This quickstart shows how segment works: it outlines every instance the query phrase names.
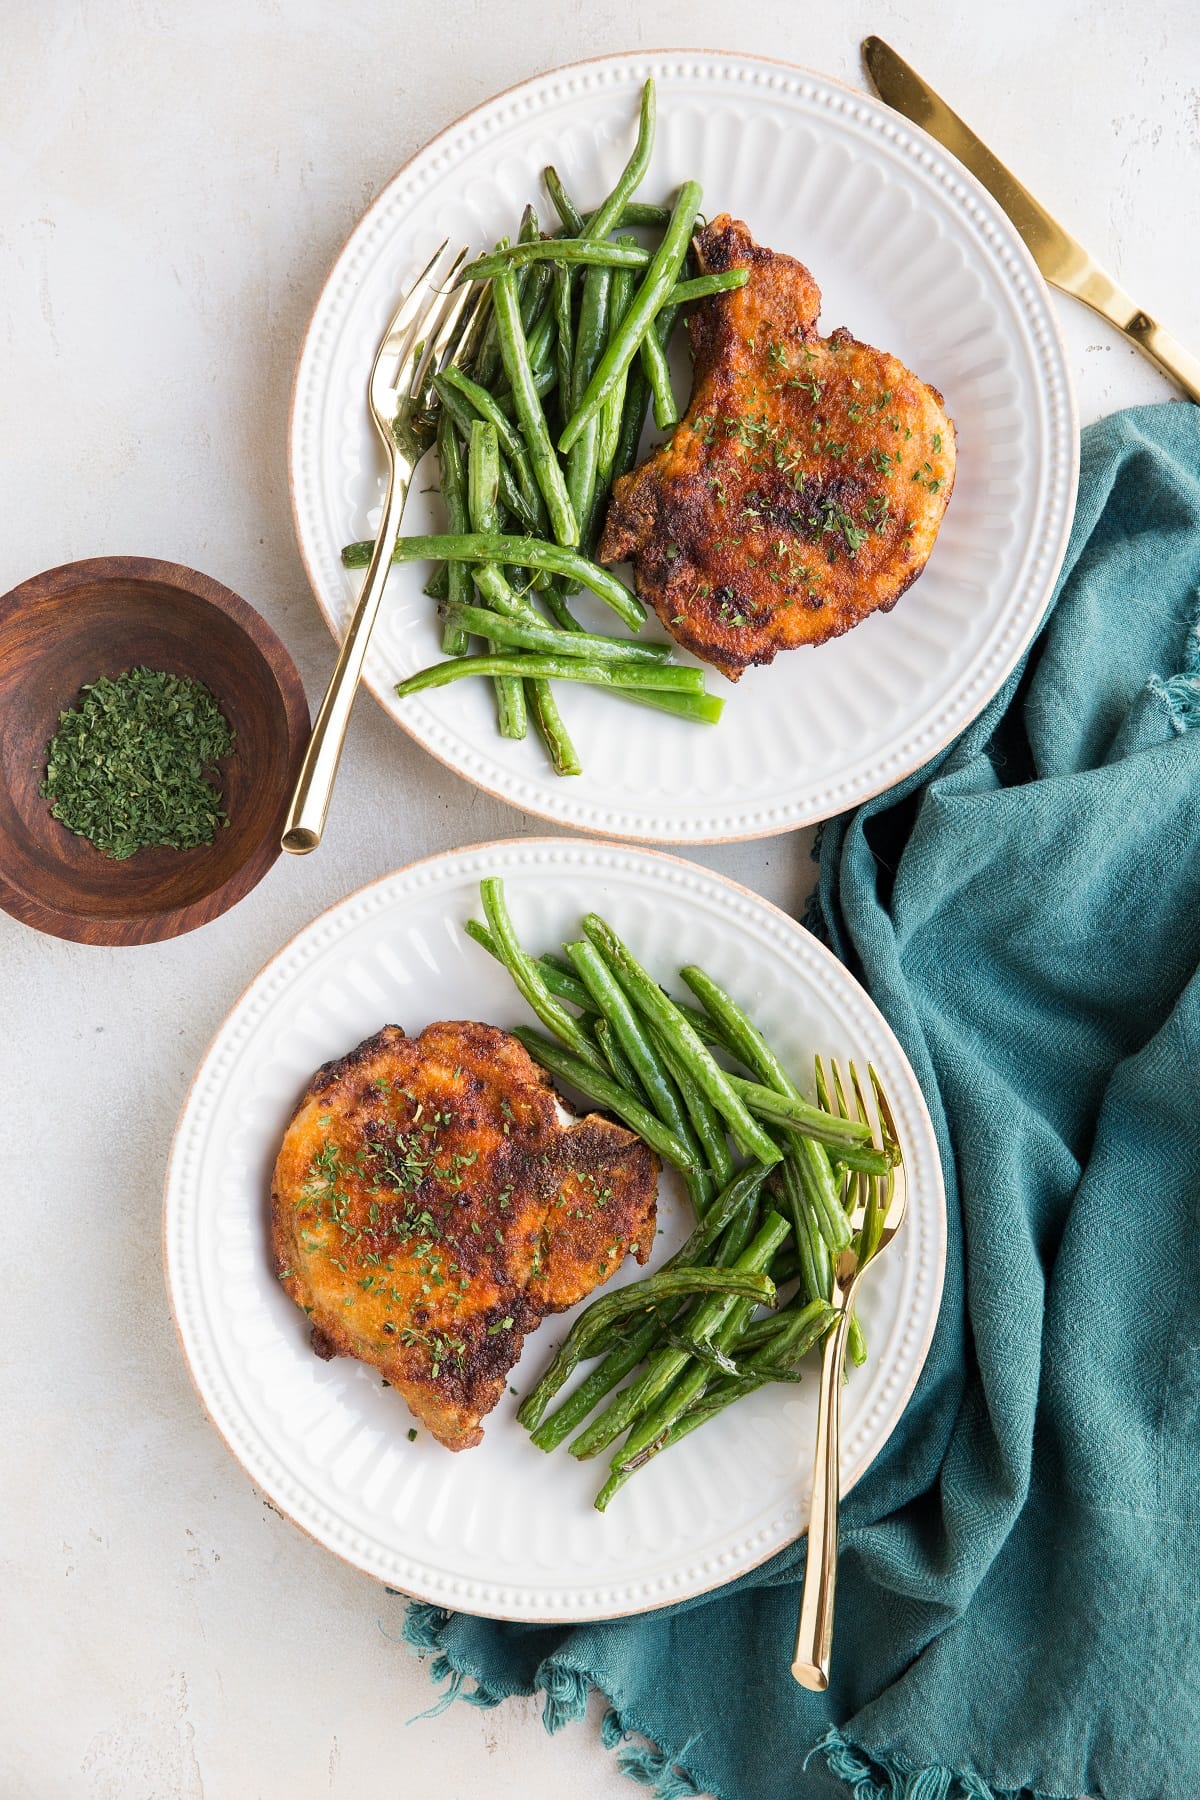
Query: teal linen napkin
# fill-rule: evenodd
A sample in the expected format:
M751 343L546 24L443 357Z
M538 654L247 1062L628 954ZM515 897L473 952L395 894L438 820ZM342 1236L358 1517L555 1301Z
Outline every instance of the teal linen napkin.
M931 1106L945 1170L951 1227L944 1299L931 1354L910 1406L882 1456L845 1502L832 1685L824 1697L802 1692L788 1674L804 1544L713 1596L663 1612L585 1627L522 1627L411 1607L405 1635L435 1656L432 1672L478 1705L543 1689L549 1728L579 1716L593 1685L610 1698L604 1739L663 1800L700 1791L728 1800L798 1800L853 1791L856 1800L979 1800L1016 1794L1193 1800L1200 1792L1200 825L1200 412L1181 403L1123 412L1084 432L1078 511L1055 607L1029 660L968 731L932 765L824 831L819 901L832 946L862 977L904 1044Z

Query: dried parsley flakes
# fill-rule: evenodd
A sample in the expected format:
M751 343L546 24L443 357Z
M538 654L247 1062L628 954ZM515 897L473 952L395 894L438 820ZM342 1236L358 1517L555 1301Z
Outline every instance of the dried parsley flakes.
M111 859L125 860L141 848L158 845L187 850L211 843L217 828L228 824L215 780L215 765L233 749L234 736L212 692L194 679L141 667L84 686L76 706L60 714L58 731L47 748L47 771L40 793L52 802L52 815Z

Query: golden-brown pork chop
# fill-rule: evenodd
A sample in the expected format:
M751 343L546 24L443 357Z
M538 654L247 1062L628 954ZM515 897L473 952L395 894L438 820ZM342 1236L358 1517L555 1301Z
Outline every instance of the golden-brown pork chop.
M629 1249L644 1263L654 1236L658 1159L631 1131L597 1115L563 1126L556 1093L517 1039L485 1023L432 1023L415 1039L391 1025L315 1074L288 1127L275 1165L271 1196L275 1269L287 1293L312 1319L314 1348L320 1356L350 1355L376 1367L439 1441L454 1450L480 1442L480 1421L500 1397L525 1335L548 1314L572 1305L615 1271Z
M705 271L750 268L745 287L700 302L688 320L694 366L691 404L671 440L615 485L599 552L602 561L633 560L637 588L679 643L736 681L749 664L769 663L779 651L839 636L875 610L888 611L925 566L954 483L956 434L939 395L895 358L837 330L827 339L817 335L820 291L802 263L756 245L745 225L722 214L701 233L695 248Z

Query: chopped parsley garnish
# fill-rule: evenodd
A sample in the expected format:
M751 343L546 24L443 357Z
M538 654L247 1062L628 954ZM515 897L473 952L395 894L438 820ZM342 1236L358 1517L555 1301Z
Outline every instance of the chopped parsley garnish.
M217 764L233 750L234 736L213 694L197 680L137 666L111 679L104 677L84 686L74 707L59 714L58 730L48 746L46 774L39 793L52 802L51 815L112 860L126 860L144 847L161 846L185 851L211 844L218 828L229 825L216 781Z

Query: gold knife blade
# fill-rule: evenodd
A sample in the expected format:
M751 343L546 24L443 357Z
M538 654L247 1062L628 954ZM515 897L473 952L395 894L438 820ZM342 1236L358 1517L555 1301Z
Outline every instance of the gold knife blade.
M1021 235L1046 281L1092 308L1125 336L1194 400L1200 403L1200 362L1130 298L1074 237L1066 231L982 142L971 129L884 40L871 35L863 41L862 52L868 74L883 101L930 134L980 181L998 202Z

